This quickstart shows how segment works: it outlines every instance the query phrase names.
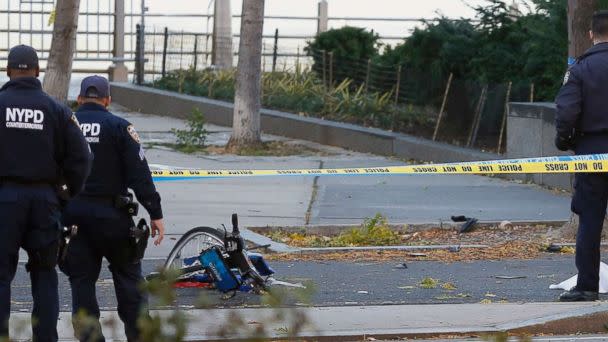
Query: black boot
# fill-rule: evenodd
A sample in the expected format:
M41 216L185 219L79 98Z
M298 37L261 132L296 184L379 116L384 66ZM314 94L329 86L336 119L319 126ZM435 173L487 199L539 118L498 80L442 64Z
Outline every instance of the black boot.
M594 301L598 300L598 291L584 291L578 290L575 286L572 290L564 292L560 295L559 300L562 302L569 302L590 301Z

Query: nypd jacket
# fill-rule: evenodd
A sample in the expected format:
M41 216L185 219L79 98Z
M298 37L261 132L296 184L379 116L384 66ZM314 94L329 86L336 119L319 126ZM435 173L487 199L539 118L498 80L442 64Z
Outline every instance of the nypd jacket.
M575 130L577 134L594 133L608 133L608 43L600 43L592 47L584 54L578 60L568 71L565 76L563 85L556 99L557 112L555 121L558 135L565 137L572 136Z
M138 200L146 209L153 220L162 218L161 200L152 180L152 176L136 131L128 121L109 112L103 106L93 103L86 103L78 108L76 115L86 139L89 143L95 156L91 173L86 183L83 195L94 196L114 196L127 194L128 188L133 190Z
M58 102L42 91L41 82L35 77L24 77L8 81L0 90L0 181L7 180L25 183L46 183L54 185L65 182L72 197L81 191L91 166L92 156L75 117L69 108Z

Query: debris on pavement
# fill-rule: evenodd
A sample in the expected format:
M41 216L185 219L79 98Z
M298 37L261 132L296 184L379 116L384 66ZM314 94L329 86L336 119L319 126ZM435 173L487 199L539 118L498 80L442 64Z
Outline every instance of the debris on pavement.
M451 220L454 222L463 222L467 221L468 218L466 216L462 215L457 215L459 216L451 216Z
M499 275L494 277L497 279L503 279L507 280L518 279L523 279L528 277L526 276L507 276Z
M608 293L608 265L602 261L600 264L600 270L599 274L600 278L599 283L599 293L603 294ZM568 291L575 287L577 282L578 275L575 275L570 278L558 284L553 284L549 286L549 289L565 290Z
M499 227L500 229L504 229L511 228L513 225L510 221L504 220L500 222Z
M459 252L461 249L461 247L459 246L450 246L448 249L448 251L455 253L455 252Z
M474 218L467 218L466 222L460 227L459 232L462 233L466 233L470 231L475 225L478 221L478 219Z
M561 252L562 246L554 243L551 243L546 249L547 252L556 253L557 253Z
M420 287L424 289L432 289L436 288L439 284L439 280L433 278L427 277L426 277L419 283L419 287Z

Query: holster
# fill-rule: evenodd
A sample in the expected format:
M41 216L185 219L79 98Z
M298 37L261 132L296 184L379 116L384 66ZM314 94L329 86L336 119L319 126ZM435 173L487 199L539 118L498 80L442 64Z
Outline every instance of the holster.
M58 258L59 264L63 263L67 257L67 253L71 239L77 235L78 231L78 226L74 225L68 227L63 227L61 234L61 237L59 241L59 245Z
M129 194L125 196L121 195L117 196L114 200L114 206L118 209L124 210L131 216L138 216L139 204L133 200L133 196L130 192Z
M150 229L145 219L141 218L136 226L131 228L130 231L130 242L132 250L132 256L131 263L137 263L143 259L150 235Z

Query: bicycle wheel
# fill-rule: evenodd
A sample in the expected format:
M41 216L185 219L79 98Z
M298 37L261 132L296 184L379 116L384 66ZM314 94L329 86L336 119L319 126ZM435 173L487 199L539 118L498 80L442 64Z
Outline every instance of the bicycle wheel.
M224 234L216 229L209 227L196 227L189 231L180 238L169 254L165 262L164 268L165 270L176 269L180 270L199 265L198 257L202 251L214 246L219 246L222 250L224 247ZM185 273L182 277L186 277Z

